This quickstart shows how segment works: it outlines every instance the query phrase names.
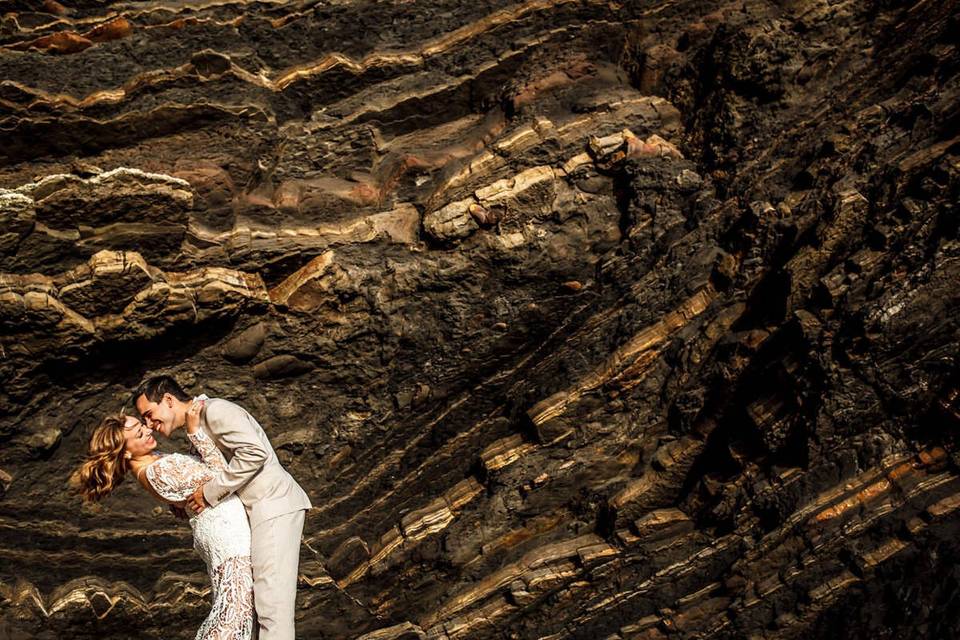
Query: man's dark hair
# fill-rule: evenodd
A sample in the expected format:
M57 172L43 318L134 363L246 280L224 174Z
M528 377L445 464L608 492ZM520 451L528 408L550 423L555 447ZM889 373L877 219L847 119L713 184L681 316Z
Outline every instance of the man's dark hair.
M177 399L184 402L192 399L191 395L186 393L173 377L165 375L150 377L143 382L134 390L130 401L132 406L136 409L136 403L138 398L142 395L146 397L149 402L159 402L165 394L169 393Z

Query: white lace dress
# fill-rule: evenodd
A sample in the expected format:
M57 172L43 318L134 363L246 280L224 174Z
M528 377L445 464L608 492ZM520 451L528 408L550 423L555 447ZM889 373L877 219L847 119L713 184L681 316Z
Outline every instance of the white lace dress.
M249 640L253 637L254 620L253 582L250 555L250 526L243 504L234 494L213 508L207 508L189 519L193 533L194 547L205 561L212 584L213 605L210 613L196 634L196 640ZM203 459L178 453L163 454L146 468L146 476L150 484L161 497L179 506L193 493L198 486L214 477L226 464L223 454L200 429L188 437Z

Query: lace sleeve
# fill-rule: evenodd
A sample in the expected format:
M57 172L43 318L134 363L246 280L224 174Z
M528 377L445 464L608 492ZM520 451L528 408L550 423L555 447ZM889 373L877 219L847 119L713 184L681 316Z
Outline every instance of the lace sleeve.
M188 438L200 455L204 463L211 468L217 471L220 471L227 467L226 461L222 453L202 429L198 429L196 433L192 434L188 434Z
M149 465L146 469L146 477L153 489L164 499L176 503L185 501L196 489L199 485L207 481L214 474L197 459L183 454L166 455Z

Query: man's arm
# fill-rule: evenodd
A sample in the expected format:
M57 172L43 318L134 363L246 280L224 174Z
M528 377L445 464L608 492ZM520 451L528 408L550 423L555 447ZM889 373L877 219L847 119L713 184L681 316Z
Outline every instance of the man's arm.
M224 401L214 402L208 404L206 412L207 425L225 447L233 451L233 457L228 465L214 478L202 486L202 493L207 503L214 506L246 485L263 466L268 458L268 453L263 447L257 433L256 424L248 413L234 404Z

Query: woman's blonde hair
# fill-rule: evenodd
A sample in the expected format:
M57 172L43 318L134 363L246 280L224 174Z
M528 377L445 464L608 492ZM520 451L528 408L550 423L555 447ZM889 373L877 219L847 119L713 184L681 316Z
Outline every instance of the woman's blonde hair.
M105 417L93 431L90 437L87 458L71 477L70 482L75 491L87 502L98 502L112 492L122 481L130 465L124 454L124 427L126 416L119 414Z

